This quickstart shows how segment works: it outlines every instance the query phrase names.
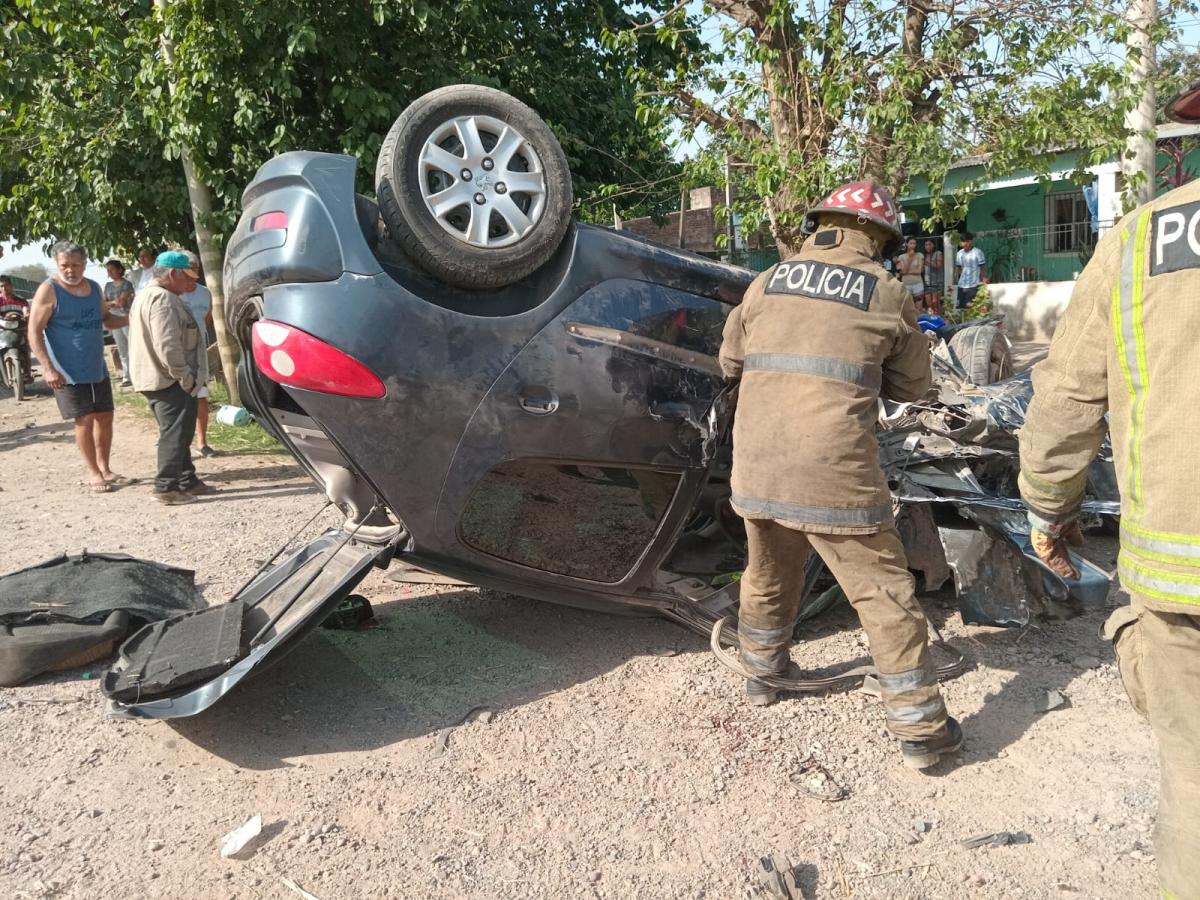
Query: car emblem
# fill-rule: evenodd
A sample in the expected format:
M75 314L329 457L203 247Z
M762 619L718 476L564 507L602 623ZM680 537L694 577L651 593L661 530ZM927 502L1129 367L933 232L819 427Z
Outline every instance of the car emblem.
M491 187L491 178L489 174L485 173L480 173L475 179L475 183L476 187L482 190Z

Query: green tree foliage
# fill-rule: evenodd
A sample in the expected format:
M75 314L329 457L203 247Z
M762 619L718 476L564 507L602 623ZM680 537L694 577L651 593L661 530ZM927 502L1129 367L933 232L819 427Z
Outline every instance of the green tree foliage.
M1156 95L1159 107L1159 115L1158 119L1160 123L1169 121L1165 115L1165 107L1168 101L1178 94L1192 83L1200 80L1200 54L1194 46L1177 46L1159 52L1157 60L1158 74L1156 81Z
M278 153L299 148L343 152L360 158L359 189L370 194L377 148L395 116L423 91L463 80L499 87L525 100L545 117L565 145L583 209L611 215L607 202L597 208L594 199L614 194L625 215L635 214L664 200L652 184L673 168L661 120L638 116L639 81L630 72L666 66L675 54L651 38L606 48L599 41L603 29L628 30L639 21L616 0L353 0L311 3L304 0L173 0L162 15L146 0L13 0L0 6L0 236L24 242L66 235L99 253L111 247L132 250L136 245L193 244L191 210L178 158L184 146L214 198L211 226L219 238L229 234L238 217L241 192L259 165ZM169 72L159 41L164 32L174 45L175 64Z
M970 191L942 196L950 166L965 155L986 154L984 179L1026 168L1045 172L1047 149L1086 145L1092 151L1081 167L1119 153L1125 138L1122 116L1128 102L1123 47L1123 0L857 0L707 0L703 4L681 3L652 23L606 35L610 46L635 45L649 32L668 47L681 48L681 37L701 31L716 35L697 50L688 50L686 64L639 72L643 81L657 81L652 100L668 99L687 132L705 128L716 138L702 163L713 177L721 170L716 154L729 152L737 162L733 172L743 199L739 205L750 227L765 219L784 253L798 245L803 212L843 180L872 177L899 192L915 174L929 179L935 216L951 221L960 215Z

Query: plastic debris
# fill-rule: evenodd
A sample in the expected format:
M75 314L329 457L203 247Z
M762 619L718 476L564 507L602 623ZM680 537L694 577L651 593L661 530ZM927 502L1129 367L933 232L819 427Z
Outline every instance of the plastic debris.
M1054 690L1044 690L1035 703L1035 711L1041 713L1066 705L1066 698L1060 691Z
M251 417L249 413L245 408L238 406L226 405L222 405L215 417L220 424L237 427L248 425L251 421Z
M877 699L882 699L882 690L879 684L877 677L873 675L867 675L858 689L860 693L870 696Z
M262 833L262 820L261 815L254 815L239 827L225 835L222 840L221 856L226 858L234 856L243 850L247 844Z

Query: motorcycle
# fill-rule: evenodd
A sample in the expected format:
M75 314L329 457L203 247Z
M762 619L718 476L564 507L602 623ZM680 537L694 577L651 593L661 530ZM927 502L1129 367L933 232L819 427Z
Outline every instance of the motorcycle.
M32 376L29 345L23 307L12 304L0 305L0 375L6 387L13 391L15 399L19 402L24 399L26 385L33 382Z

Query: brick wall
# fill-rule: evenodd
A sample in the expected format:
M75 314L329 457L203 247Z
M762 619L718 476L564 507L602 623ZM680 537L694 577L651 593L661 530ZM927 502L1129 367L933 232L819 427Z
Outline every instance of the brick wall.
M716 231L714 216L714 209L710 208L690 209L686 211L684 223L684 248L692 251L709 254L716 253L715 239ZM673 212L668 215L664 224L660 226L652 218L644 218L625 220L621 228L670 246L679 246L679 212Z

